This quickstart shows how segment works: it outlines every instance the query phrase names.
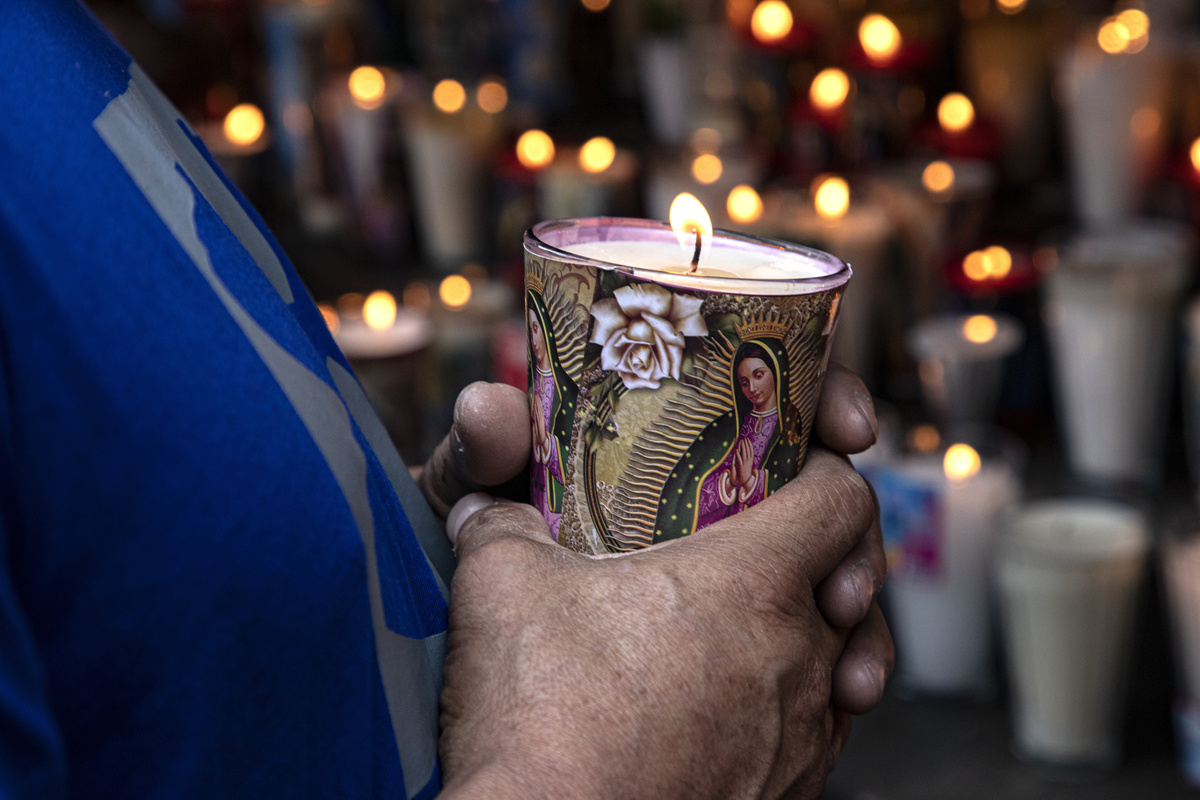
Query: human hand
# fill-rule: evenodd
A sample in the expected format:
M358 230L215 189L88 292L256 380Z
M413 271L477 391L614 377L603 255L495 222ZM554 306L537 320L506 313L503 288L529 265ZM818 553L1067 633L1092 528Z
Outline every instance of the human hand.
M753 475L754 467L754 456L752 443L747 439L740 439L737 445L732 464L733 482L740 487L744 487L749 483Z
M449 797L587 797L660 798L817 797L847 730L844 711L833 701L836 665L849 639L887 633L877 614L853 632L828 625L813 593L875 522L874 500L866 484L841 457L816 449L798 478L753 508L693 535L634 553L596 558L556 546L536 509L515 503L477 505L473 496L456 507L448 524L460 559L452 590L450 635L443 706L442 764ZM475 509L464 521L462 508Z

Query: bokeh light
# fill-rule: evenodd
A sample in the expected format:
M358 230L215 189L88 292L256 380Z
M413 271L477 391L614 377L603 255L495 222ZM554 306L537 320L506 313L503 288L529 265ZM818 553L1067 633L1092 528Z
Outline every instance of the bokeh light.
M898 29L890 19L881 14L874 13L866 15L860 23L858 31L860 43L869 60L878 64L885 64L891 61L898 53L902 44L902 38Z
M817 212L822 218L831 220L841 218L848 212L850 201L850 196L848 184L843 178L836 176L828 176L815 179L816 188L814 192L814 204Z
M262 111L255 105L248 103L244 103L236 106L229 111L224 120L223 126L224 132L229 141L236 145L243 146L248 146L258 141L265 131L265 120Z
M955 174L952 166L946 161L936 160L927 165L922 174L922 182L925 188L932 193L939 194L947 192L953 188L955 181Z
M457 274L448 276L442 281L439 287L439 297L446 306L452 308L461 308L470 300L472 289L470 282L466 277Z
M757 221L763 214L763 204L760 196L753 188L747 185L740 185L733 188L728 195L726 205L727 212L730 218L739 223L751 223Z
M694 158L691 170L694 178L702 184L711 184L719 179L723 171L723 164L718 156L711 154L703 154Z
M973 343L982 344L992 341L996 336L998 328L996 321L988 315L973 315L964 321L962 327L962 334L965 339Z
M850 81L846 73L839 69L830 67L820 71L813 80L809 94L813 106L824 111L832 111L842 106L850 92Z
M461 83L452 79L444 79L436 84L432 94L432 98L435 105L440 111L450 114L459 112L464 106L466 101L466 92Z
M490 114L497 114L505 110L508 103L508 93L504 82L497 78L489 78L481 82L476 93L476 102L483 111Z
M939 123L943 129L952 132L962 132L971 126L974 121L975 115L973 104L965 95L956 92L947 94L939 103L937 112Z
M581 148L579 154L579 165L587 172L595 174L603 172L609 168L615 160L616 150L614 143L610 139L601 136L590 139Z
M529 169L535 170L544 168L552 162L555 156L555 147L553 141L549 135L540 129L531 129L522 134L519 138L516 145L516 151L518 159L522 165Z
M794 22L792 13L788 5L780 0L762 0L755 8L751 18L751 32L756 40L764 44L772 44L780 41L788 36L792 30Z
M948 448L943 461L944 470L948 479L953 482L960 482L966 480L979 472L982 466L980 456L976 450L967 444L957 443Z
M364 302L362 312L364 321L371 329L379 331L390 329L394 324L397 314L397 307L394 296L385 290L377 290L368 295Z
M355 69L350 75L348 81L348 86L353 102L361 108L370 110L379 107L382 103L386 89L386 81L384 75L379 69L369 66L362 66Z

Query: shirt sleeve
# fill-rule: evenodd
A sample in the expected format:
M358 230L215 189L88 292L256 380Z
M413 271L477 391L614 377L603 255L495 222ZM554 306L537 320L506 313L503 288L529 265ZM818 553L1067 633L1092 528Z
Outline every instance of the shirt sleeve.
M61 798L66 794L65 756L61 736L51 710L42 663L28 617L22 608L15 579L14 560L20 550L14 534L20 522L16 519L16 469L4 358L4 333L0 325L0 798Z

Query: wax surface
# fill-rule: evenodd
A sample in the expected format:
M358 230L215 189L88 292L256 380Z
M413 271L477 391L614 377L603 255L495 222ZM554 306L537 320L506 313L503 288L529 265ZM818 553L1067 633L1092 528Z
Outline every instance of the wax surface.
M705 245L694 278L739 278L751 280L794 280L823 277L826 273L817 265L801 254L765 247L761 248L723 247L719 238L713 244ZM684 247L669 241L608 241L598 242L574 243L563 247L566 251L588 258L625 266L669 272L683 275L691 272L692 246Z

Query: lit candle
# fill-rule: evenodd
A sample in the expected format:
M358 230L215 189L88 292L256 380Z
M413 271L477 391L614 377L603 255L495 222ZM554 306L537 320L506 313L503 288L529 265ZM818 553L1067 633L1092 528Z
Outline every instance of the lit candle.
M942 451L906 456L870 467L869 475L878 495L889 561L889 616L897 642L898 677L910 689L940 694L984 693L994 688L992 645L989 608L993 554L1000 518L1020 498L1018 446L1002 437L988 448L957 441Z
M540 212L544 217L553 219L576 217L609 216L617 215L634 200L634 185L639 161L632 152L618 147L607 137L597 135L578 148L567 148L546 167L537 173Z

